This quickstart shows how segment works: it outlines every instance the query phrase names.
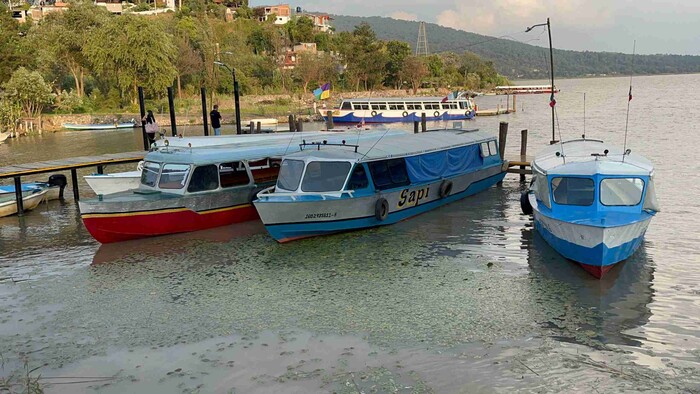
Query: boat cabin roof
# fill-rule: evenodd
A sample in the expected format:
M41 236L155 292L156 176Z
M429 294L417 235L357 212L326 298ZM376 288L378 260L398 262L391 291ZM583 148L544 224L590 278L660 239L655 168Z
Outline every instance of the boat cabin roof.
M533 170L545 174L590 176L597 174L614 175L627 175L648 176L653 173L653 164L648 160L640 155L633 153L625 155L622 148L607 144L599 140L577 140L567 141L562 144L555 144L548 147L538 154L533 162ZM605 150L609 151L605 155Z
M305 159L310 158L322 160L345 160L361 162L373 161L391 158L412 156L494 140L496 138L488 133L477 130L467 130L456 129L427 132L416 134L388 135L378 141L370 139L360 141L356 153L353 146L321 146L319 150L314 146L305 147L303 151L284 156L288 159ZM347 144L353 144L354 140L348 139Z
M382 98L363 98L345 99L341 101L346 102L382 102L380 103L389 102L402 102L400 103L409 102L440 102L445 99L444 95L443 97L416 97ZM449 100L446 100L446 102L453 101L466 101L468 97L462 97L453 99Z

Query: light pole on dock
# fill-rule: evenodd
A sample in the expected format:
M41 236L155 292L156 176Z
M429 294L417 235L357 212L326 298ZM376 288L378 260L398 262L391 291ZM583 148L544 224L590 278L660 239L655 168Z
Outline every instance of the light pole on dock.
M235 69L230 67L224 63L219 61L214 61L214 65L215 64L226 69L231 72L233 80L234 95L234 99L236 122L236 134L242 134L241 129L240 108L238 83L236 78Z
M550 62L551 89L552 90L551 95L550 105L552 114L552 138L549 144L553 144L557 142L555 139L555 106L554 93L555 89L554 84L554 74L553 53L551 33L551 27L549 18L548 17L546 23L537 24L529 27L525 30L526 33L530 31L535 27L546 26L548 31L549 42Z

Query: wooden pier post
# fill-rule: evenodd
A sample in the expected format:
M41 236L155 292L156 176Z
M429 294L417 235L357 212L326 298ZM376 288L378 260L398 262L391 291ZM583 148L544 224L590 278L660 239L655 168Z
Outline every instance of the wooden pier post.
M259 120L256 125L256 133L261 133L261 123Z
M517 95L514 94L513 97L513 108L512 112L514 113L517 112L516 99Z
M14 177L15 194L17 209L17 215L22 216L24 212L21 185L21 177Z
M506 142L507 140L508 126L508 122L500 122L499 127L499 138L498 143L499 147L499 153L502 160L504 160ZM500 186L504 183L501 181L496 184Z
M524 129L522 130L521 131L521 147L520 152L521 158L521 162L526 162L527 146L528 129ZM521 172L520 177L520 181L523 182L525 181L525 174ZM520 166L520 170L525 170L525 166Z
M327 121L326 119L326 124L327 130L330 130L334 128L334 123L332 115L334 113L331 111L327 111L326 115Z
M426 114L423 112L421 115L421 132L426 132L427 128L426 121Z
M297 119L296 130L296 131L301 132L303 131L303 123L302 119Z
M414 134L417 134L419 131L419 123L418 121L414 121L413 123L414 129Z
M173 88L172 86L167 88L168 99L169 107L170 118L171 128L171 133L174 138L177 134L176 119L175 114L174 99L173 92Z
M97 168L97 173L101 175L104 174L104 169L103 165L98 165Z
M139 86L137 89L138 91L138 96L141 118L141 125L144 150L147 151L150 149L150 144L145 128L145 124L147 124L143 120L146 115L144 95L143 88Z
M204 132L204 136L209 136L208 115L207 111L206 92L206 88L202 87L200 91L201 95L202 108L203 124Z
M250 121L249 126L248 134L253 134L255 129L255 123L252 121Z
M77 201L75 202L79 201L79 192L78 183L77 172L76 168L72 168L70 171L71 173L71 177L74 200Z
M290 114L288 117L288 121L289 129L290 132L295 132L295 124L294 115Z

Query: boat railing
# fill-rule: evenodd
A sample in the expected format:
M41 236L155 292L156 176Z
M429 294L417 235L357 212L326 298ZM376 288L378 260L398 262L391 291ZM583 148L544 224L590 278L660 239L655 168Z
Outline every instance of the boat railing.
M336 199L344 197L354 198L354 191L348 190L329 192L275 192L275 186L271 186L259 192L257 196L260 198L271 198L280 197L289 198L294 201L303 199L318 198L321 200L326 200L330 198Z

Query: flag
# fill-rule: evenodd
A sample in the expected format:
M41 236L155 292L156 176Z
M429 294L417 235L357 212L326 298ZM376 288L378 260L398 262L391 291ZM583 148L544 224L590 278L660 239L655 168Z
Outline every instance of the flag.
M633 96L632 95L632 86L630 86L628 98L628 102L631 101Z
M328 99L330 96L330 83L326 83L313 91L314 96L319 100Z
M554 98L554 93L553 91L550 97L550 101L549 106L553 108L555 107L556 103L555 96Z

